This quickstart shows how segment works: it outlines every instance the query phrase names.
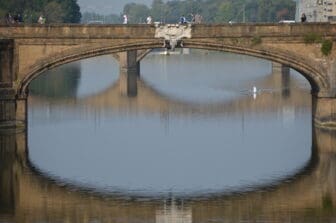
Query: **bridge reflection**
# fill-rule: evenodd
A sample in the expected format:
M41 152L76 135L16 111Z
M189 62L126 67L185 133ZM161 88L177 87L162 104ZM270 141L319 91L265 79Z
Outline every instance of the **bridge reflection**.
M297 88L291 92L290 89L294 89L298 84L296 80L290 78L289 71L284 72L278 69L273 69L272 73L256 83L259 88L264 89L268 89L271 85L273 90L268 90L257 93L254 96L252 92L235 92L235 98L218 101L213 103L209 102L195 102L180 100L164 94L160 93L160 89L153 88L143 80L136 76L119 74L119 79L111 86L100 93L83 98L55 99L32 95L29 98L30 110L41 107L47 107L50 111L56 107L76 110L76 116L91 114L96 114L100 112L113 111L118 111L122 112L126 111L136 113L140 112L159 113L164 116L169 114L182 115L187 115L191 113L206 116L220 116L232 114L241 115L247 112L254 113L264 112L262 113L281 111L287 114L291 112L295 113L295 109L311 109L311 99L307 96L307 89L301 89ZM256 100L251 100L252 96Z
M27 132L14 133L0 132L0 222L82 222L154 222L158 223L175 222L248 222L328 222L336 217L336 212L334 207L336 200L336 176L335 172L336 158L336 131L331 131L313 128L313 141L311 157L307 164L295 174L266 185L246 188L241 191L214 193L199 197L145 197L121 192L105 193L73 185L41 173L29 160L29 152L27 146ZM234 101L226 101L221 104L211 104L201 105L172 99L147 86L140 80L136 80L137 96L129 99L126 92L119 86L126 86L122 79L104 92L82 99L62 101L51 101L59 106L66 106L74 110L78 104L86 104L89 112L108 109L134 112L138 111L172 113L184 115L192 112L210 116L241 113L247 110L251 112L265 112L278 110L287 106L294 109L311 108L311 101L302 96L303 90L288 92L289 85L295 83L286 77L286 81L279 81L280 75L274 73L258 83L259 86L268 86L272 83L286 83L277 87L283 94L260 94L254 101L250 100L251 95L244 95ZM50 99L35 97L30 98L33 107L50 103Z
M157 198L149 198L119 193L105 194L74 186L42 174L29 161L26 132L16 133L0 133L0 221L11 222L134 222L207 222L211 221L234 222L326 222L336 216L334 205L336 201L336 176L335 172L336 158L335 148L336 140L336 131L328 131L314 128L313 135L312 155L307 165L296 174L279 181L261 187L249 188L244 191L238 191L230 193L216 193L201 197Z

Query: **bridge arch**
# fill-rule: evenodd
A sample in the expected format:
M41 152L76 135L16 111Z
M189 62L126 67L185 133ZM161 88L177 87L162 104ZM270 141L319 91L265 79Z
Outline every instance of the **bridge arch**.
M27 96L27 92L30 82L36 78L42 73L47 70L72 62L84 59L91 58L99 56L112 54L122 52L133 50L144 50L162 47L162 43L158 41L147 41L149 42L144 42L129 44L113 45L101 47L92 46L84 47L75 47L70 49L39 60L32 66L30 68L26 73L22 75L24 77L18 86L18 98L24 98Z
M316 95L322 94L330 89L329 82L323 73L324 69L315 66L316 62L315 63L293 53L284 52L277 49L271 50L262 46L257 47L249 46L223 45L222 43L206 42L198 42L194 40L190 40L186 39L184 42L184 47L191 48L227 52L252 56L282 64L294 69L301 73L309 82L311 86L312 93ZM161 48L163 45L163 41L159 39L155 40L151 40L114 45L108 45L101 47L94 46L80 47L75 47L40 60L33 65L27 73L23 74L24 77L18 86L18 98L27 98L27 90L30 82L43 72L52 68L75 61L98 56L133 50L145 50L157 48Z
M321 90L328 89L330 88L328 81L323 74L323 68L319 69L315 66L317 64L303 58L299 56L294 53L288 55L288 52L282 52L277 50L267 50L262 47L258 48L250 47L243 47L231 45L226 45L210 43L206 43L202 42L201 44L196 43L192 43L187 45L187 47L201 49L218 51L227 52L246 55L255 57L278 63L289 67L297 71L303 75L307 79L311 86L312 93L317 95Z

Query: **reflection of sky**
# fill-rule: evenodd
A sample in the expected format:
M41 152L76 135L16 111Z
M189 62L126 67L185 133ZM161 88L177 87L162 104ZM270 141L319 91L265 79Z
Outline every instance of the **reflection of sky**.
M211 120L190 119L186 120L170 117L168 131L158 116L139 116L135 117L119 116L103 119L98 123L91 120L85 121L61 122L50 127L42 126L34 126L30 132L30 159L41 169L71 181L88 183L99 188L116 187L154 192L186 192L204 190L218 190L258 183L290 173L295 169L301 167L310 156L311 140L308 136L309 124L304 125L305 121L309 120L309 115L304 116L291 125L285 127L280 119L273 117L252 117L245 115L244 128L239 119L227 118ZM308 131L302 131L303 125Z
M118 80L119 69L119 65L117 61L111 56L104 56L100 57L96 57L89 60L85 60L81 61L81 75L79 87L77 91L77 97L81 98L87 96L91 95L96 94L111 86L114 82Z
M247 112L241 116L233 115L210 117L197 116L192 113L188 116L136 113L104 112L77 118L54 121L51 115L49 123L39 124L40 116L29 111L29 155L32 162L43 171L71 182L88 185L100 189L114 190L119 188L134 192L167 193L190 193L198 191L206 191L236 189L252 184L261 184L284 175L293 173L296 169L303 166L310 156L311 142L311 113L302 109L295 112L295 108L285 107L279 112L252 114ZM220 96L213 94L204 96L208 89L229 89L228 92L239 92L255 80L266 76L271 73L269 63L255 58L235 56L224 54L196 55L192 58L175 59L172 55L167 61L152 56L145 59L141 67L142 76L155 88L167 95L189 101L220 100ZM103 91L94 87L105 88L114 77L107 81L104 77L109 76L107 70L111 65L108 57L85 61L82 66L82 76L79 96ZM73 111L55 107L52 111L60 117L65 116ZM42 114L47 110L43 108L34 109L34 113ZM74 118L78 114L72 114ZM100 86L95 84L101 82Z
M202 54L200 53L192 56L184 55L174 55L166 56L150 55L142 61L142 66L143 70L141 76L150 84L164 94L177 99L200 103L228 101L253 88L253 80L270 74L270 63L263 60L243 56L228 54ZM167 64L175 64L167 66Z

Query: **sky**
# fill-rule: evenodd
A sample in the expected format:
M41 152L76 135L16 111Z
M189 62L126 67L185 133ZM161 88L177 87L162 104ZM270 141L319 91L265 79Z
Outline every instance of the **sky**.
M133 2L136 3L141 3L150 6L152 2L152 0L77 0L78 3L81 8L81 12L96 12L96 13L108 15L109 14L120 14L122 11L125 4Z

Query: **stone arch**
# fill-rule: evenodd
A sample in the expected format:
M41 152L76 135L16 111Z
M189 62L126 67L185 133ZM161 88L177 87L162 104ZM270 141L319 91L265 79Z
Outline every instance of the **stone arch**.
M201 49L228 52L247 55L256 57L279 63L290 67L301 73L309 82L311 86L313 94L319 95L328 94L328 90L330 89L329 82L325 76L323 67L316 66L316 62L309 61L309 59L300 57L293 52L293 53L284 52L278 49L271 50L262 46L256 47L251 47L232 45L224 45L219 42L198 42L194 40L185 39L184 43L184 47ZM27 95L27 89L30 82L44 71L64 64L83 59L132 50L144 50L158 48L162 48L162 41L159 39L153 39L142 42L121 44L117 45L109 45L101 47L93 46L95 45L84 47L74 47L74 48L36 62L24 76L23 80L18 84L18 96L24 99Z
M116 46L112 45L100 47L95 46L79 47L75 47L71 49L56 54L47 58L42 59L38 61L24 74L23 73L24 78L20 82L17 87L18 97L21 98L26 98L27 94L27 90L30 82L37 77L42 73L47 70L66 64L72 62L93 57L117 53L132 50L143 50L157 48L159 48L163 45L157 41L149 41L151 42L146 42L126 44Z
M284 52L278 49L271 50L263 47L262 46L257 48L251 47L245 47L230 45L225 45L218 43L197 43L192 41L189 44L186 40L185 46L187 47L201 49L219 51L247 55L263 59L270 61L279 63L287 66L297 71L303 75L307 79L311 86L312 94L317 95L328 94L328 90L330 89L330 84L328 80L325 76L325 68L324 68L315 62L297 55L293 52L289 53L288 52Z

